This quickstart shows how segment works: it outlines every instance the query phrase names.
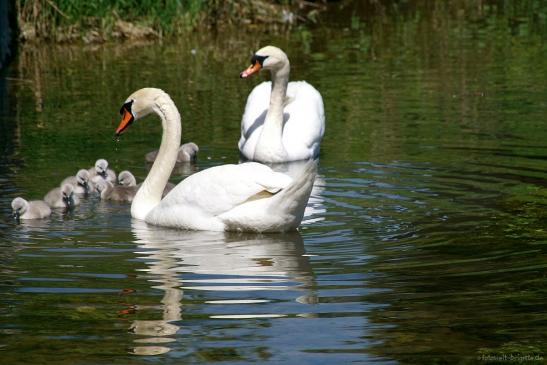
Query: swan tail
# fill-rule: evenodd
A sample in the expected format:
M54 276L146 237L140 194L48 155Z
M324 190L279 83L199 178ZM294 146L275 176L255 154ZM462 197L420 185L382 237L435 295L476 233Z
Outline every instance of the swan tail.
M296 229L300 224L303 218L305 209L307 205L314 183L317 172L317 163L314 159L307 162L299 176L296 177L290 185L275 195L275 203L270 206L274 209L277 215L280 212L293 217L293 224L289 229Z

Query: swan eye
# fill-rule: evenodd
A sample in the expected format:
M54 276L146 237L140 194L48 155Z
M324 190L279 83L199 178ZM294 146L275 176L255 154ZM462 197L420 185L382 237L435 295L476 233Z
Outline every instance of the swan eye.
M262 56L254 54L251 60L251 64L253 65L257 63L257 62L261 65L259 66L263 66L263 63L266 58L268 58L268 56Z
M125 103L124 103L120 110L120 115L123 115L124 110L126 110L131 114L132 114L131 111L132 105L134 101L135 100L131 100Z

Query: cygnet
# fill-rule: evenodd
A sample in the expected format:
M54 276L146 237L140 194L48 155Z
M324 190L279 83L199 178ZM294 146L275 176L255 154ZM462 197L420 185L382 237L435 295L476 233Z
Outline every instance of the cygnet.
M140 188L141 184L137 184L136 179L132 173L126 170L123 170L118 176L118 181L121 186L128 187L135 187ZM166 186L164 189L162 196L163 197L171 190L175 187L175 184L171 183L172 182L167 182Z
M129 187L133 186L133 187L137 186L136 178L134 176L130 171L125 170L121 172L120 172L118 176L118 182L120 185Z
M84 169L80 169L75 176L71 176L66 178L62 181L61 186L68 183L74 185L74 193L77 195L87 195L90 190L89 182L90 184L90 175L88 171Z
M55 188L49 192L45 195L44 200L51 208L64 208L68 210L80 204L79 198L74 194L74 186L71 184L64 184L60 187Z
M191 162L195 162L197 158L197 153L199 152L199 148L196 144L192 142L188 142L180 146L178 152L176 163ZM150 152L145 155L145 160L148 162L154 162L158 154L158 150Z
M118 185L114 186L111 182L104 180L99 180L95 182L95 187L100 196L101 200L109 200L121 202L132 202L133 199L138 189L138 186L124 186Z
M51 210L49 206L43 201L39 200L33 201L28 201L20 197L16 197L11 204L13 213L13 217L18 220L21 219L41 219L49 217L51 214Z
M115 172L111 169L108 168L108 161L104 159L98 159L95 164L96 165L88 170L91 179L96 176L100 176L105 180L115 183L116 181L116 176Z

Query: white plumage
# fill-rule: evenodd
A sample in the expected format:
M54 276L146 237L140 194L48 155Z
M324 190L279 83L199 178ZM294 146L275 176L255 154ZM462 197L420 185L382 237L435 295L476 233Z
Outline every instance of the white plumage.
M245 158L263 162L286 162L314 158L318 156L320 144L325 128L325 121L323 101L319 92L311 85L304 81L288 82L290 66L287 56L279 48L268 46L256 52L250 67L241 73L241 77L247 77L263 68L271 71L273 82L264 82L255 87L248 97L241 123L241 135L238 145L240 151Z
M131 211L133 217L157 225L197 230L278 232L295 230L301 222L312 187L316 171L316 164L311 160L301 175L294 179L282 173L275 172L267 166L254 162L237 165L226 165L209 168L188 177L180 183L161 200L161 195L176 161L181 132L180 116L172 100L166 93L158 89L146 88L137 91L128 98L123 108L123 117L117 130L117 135L124 131L132 122L153 112L159 115L162 120L163 132L162 142L155 162L133 201Z

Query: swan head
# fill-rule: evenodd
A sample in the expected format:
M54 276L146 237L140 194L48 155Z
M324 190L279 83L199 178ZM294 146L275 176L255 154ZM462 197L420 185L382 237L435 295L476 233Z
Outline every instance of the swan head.
M246 69L240 73L240 78L246 78L251 75L258 72L261 69L268 69L274 72L278 71L290 64L287 55L280 49L274 46L266 46L255 52L251 59L251 65Z
M137 185L136 180L134 176L131 172L130 172L126 170L120 172L118 176L118 182L123 186L135 186Z
M22 215L27 211L29 204L26 200L20 197L16 197L12 202L11 204L13 217L18 220L19 220Z
M136 91L127 98L120 110L122 118L116 131L116 136L118 136L135 121L144 117L153 112L156 99L160 96L166 94L163 90L155 88L143 88Z
M61 187L61 191L62 199L66 206L69 209L75 205L74 202L74 189L73 185L69 184L65 184Z
M95 169L98 175L100 175L104 178L106 179L107 175L108 164L107 160L103 159L98 159L95 164Z
M90 176L88 171L85 169L80 169L77 173L76 175L77 183L82 186L83 186L86 191L87 191L89 186L88 184Z

